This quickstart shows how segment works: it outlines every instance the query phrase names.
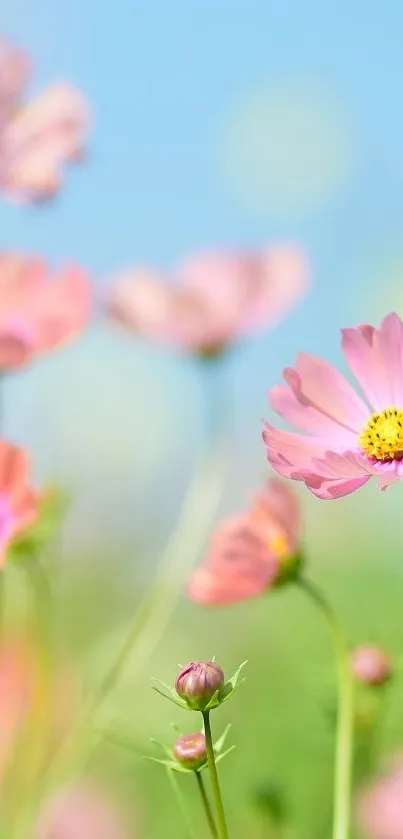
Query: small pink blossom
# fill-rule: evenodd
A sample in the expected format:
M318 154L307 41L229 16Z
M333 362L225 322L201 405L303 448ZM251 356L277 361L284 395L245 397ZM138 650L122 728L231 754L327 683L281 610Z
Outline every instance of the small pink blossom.
M222 606L263 594L278 580L284 563L295 555L298 549L300 525L300 514L297 497L281 482L273 478L267 485L264 491L256 497L248 510L225 521L214 534L205 563L192 573L188 586L188 596L198 603L209 606Z
M392 672L392 668L390 658L383 649L376 645L362 645L353 650L351 657L351 663L352 671L356 679L363 684L375 686L383 684L390 679Z
M403 478L403 323L396 313L392 313L383 320L379 330L367 324L342 331L342 347L348 365L361 387L363 397L359 396L347 379L333 367L315 356L299 354L294 368L285 368L284 373L285 384L276 386L270 390L270 404L281 416L301 430L301 435L278 429L266 422L263 434L268 459L279 475L304 482L310 491L322 499L334 499L348 494L361 487L373 476L377 478L379 488L384 489L392 483Z
M105 792L86 781L67 788L63 789L45 804L43 811L38 820L34 834L34 839L132 839L133 835L116 806Z
M55 84L28 102L24 102L24 92L30 76L30 63L28 57L22 52L0 39L0 187L9 197L22 202L41 201L53 197L60 187L63 168L66 163L79 161L83 154L90 121L89 108L82 94L72 86L66 83Z
M294 246L276 246L262 251L202 253L183 263L176 271L177 282L172 284L162 275L149 269L139 269L130 271L118 278L107 303L108 315L130 330L151 340L174 346L186 351L206 355L216 353L250 333L272 326L292 309L306 290L308 279L308 267L304 255Z
M357 798L356 807L356 816L357 822L364 835L370 839L400 839L403 835L403 759L401 755L392 765L388 772L371 782L362 789Z
M28 455L25 451L0 439L0 569L4 567L8 548L13 539L20 535L37 520L39 511L39 495L29 484L29 473L30 467Z
M90 317L92 305L92 292L90 283L84 272L76 266L67 267L61 270L57 278L53 279L49 269L44 261L11 253L0 253L0 371L18 369L33 361L36 357L53 350L73 340L85 327Z

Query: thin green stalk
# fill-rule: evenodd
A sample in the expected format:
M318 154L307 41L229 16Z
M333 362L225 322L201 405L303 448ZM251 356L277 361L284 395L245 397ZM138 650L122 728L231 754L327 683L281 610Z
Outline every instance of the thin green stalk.
M220 788L215 759L210 722L210 715L208 711L202 713L204 724L204 728L206 743L206 747L211 785L215 804L218 826L218 835L220 839L229 839L224 808Z
M213 839L218 839L218 833L210 803L208 798L203 779L201 772L198 771L194 773L199 791L201 796L202 801L207 820L210 830Z
M348 839L350 827L353 737L353 683L349 660L349 652L345 637L339 623L325 597L315 584L305 578L300 578L299 583L300 588L307 594L324 615L330 627L337 664L338 692L339 690L334 783L334 806L332 839Z
M177 780L175 776L175 771L167 767L167 775L173 792L185 822L189 839L195 839L195 833L187 810L186 805Z
M163 636L167 625L173 613L188 573L190 562L194 557L207 534L215 515L222 492L222 479L224 460L224 452L221 443L212 447L202 460L188 491L177 526L162 557L156 576L138 608L132 629L115 662L100 684L95 700L95 704L99 703L114 686L118 680L129 656L137 645L131 659L134 673L148 660Z
M106 698L118 682L127 663L130 658L132 672L138 675L142 667L148 660L163 636L184 585L189 566L204 540L214 518L222 494L225 450L219 441L202 458L187 492L177 526L162 556L156 576L137 610L132 627L117 656L86 705L78 722L62 745L47 771L54 770L56 764L67 763L79 745L86 741L94 718Z

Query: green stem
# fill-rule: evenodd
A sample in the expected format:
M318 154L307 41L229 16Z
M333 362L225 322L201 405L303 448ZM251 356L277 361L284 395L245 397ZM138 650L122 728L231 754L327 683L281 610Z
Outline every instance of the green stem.
M195 835L185 803L184 799L181 792L179 785L175 776L175 771L167 767L167 775L173 792L183 817L186 824L187 832L189 839L195 839Z
M214 752L210 722L210 716L208 711L202 713L203 718L206 743L206 747L210 777L217 817L218 825L218 834L221 839L228 839L228 832L223 804L217 771Z
M190 562L195 556L211 525L222 493L225 456L225 448L219 440L203 456L188 490L177 526L162 556L155 578L137 610L131 630L112 664L105 674L93 696L88 700L77 723L61 746L59 751L46 772L55 771L55 764L65 764L75 755L77 747L87 740L94 718L106 698L118 682L130 657L132 672L138 677L142 667L148 661L165 631L184 585Z
M194 773L199 791L200 793L203 805L207 820L210 830L213 839L218 839L218 833L210 803L207 794L201 772L198 771Z
M337 664L338 689L339 693L336 744L334 783L334 806L332 839L348 839L350 825L353 736L353 683L349 660L349 652L345 637L339 623L325 597L315 584L304 578L300 578L299 583L300 588L307 594L324 615L330 627Z

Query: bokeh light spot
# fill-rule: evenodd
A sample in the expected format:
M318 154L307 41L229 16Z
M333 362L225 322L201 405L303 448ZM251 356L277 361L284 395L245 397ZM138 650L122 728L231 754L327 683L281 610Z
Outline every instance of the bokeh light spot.
M238 103L224 125L220 145L221 167L231 190L241 203L252 211L278 216L300 215L320 208L342 190L351 177L356 157L355 131L346 110L324 89L297 83L260 90Z

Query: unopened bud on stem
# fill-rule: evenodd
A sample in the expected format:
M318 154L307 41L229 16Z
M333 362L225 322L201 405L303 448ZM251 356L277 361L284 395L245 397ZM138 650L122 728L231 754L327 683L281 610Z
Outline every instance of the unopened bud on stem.
M192 733L180 736L177 740L174 746L174 754L179 763L189 769L196 771L206 762L207 758L205 737L203 733Z
M219 665L212 661L202 661L200 662L191 662L184 668L180 672L176 680L175 688L179 696L186 701L189 707L195 710L203 711L206 707L216 692L220 690L224 685L225 680L223 670Z

